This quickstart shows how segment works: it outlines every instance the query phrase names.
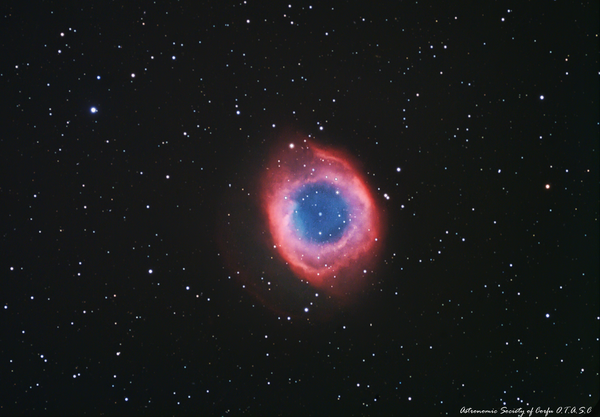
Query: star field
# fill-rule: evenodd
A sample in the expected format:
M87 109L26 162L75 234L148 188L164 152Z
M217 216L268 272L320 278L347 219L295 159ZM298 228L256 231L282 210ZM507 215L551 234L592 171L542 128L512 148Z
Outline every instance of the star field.
M599 78L599 5L593 1L474 2L243 2L6 2L0 14L2 129L0 147L0 415L461 415L461 408L487 410L573 407L596 407L600 390L600 346L598 198ZM268 164L277 146L300 152L306 138L354 157L385 217L377 253L355 278L367 284L346 303L294 276L294 270L277 251L260 210L260 178L281 166ZM356 218L343 192L327 183L306 185L295 196L294 228L300 237L318 245L338 241Z

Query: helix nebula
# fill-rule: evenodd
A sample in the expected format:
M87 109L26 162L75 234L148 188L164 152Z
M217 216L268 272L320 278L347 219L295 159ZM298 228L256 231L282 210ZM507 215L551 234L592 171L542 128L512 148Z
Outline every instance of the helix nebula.
M384 213L375 200L360 162L343 151L319 144L312 139L295 135L287 135L269 148L263 156L252 156L246 160L248 167L239 167L239 172L251 172L244 186L226 195L218 234L220 253L232 274L230 278L240 281L244 290L250 293L264 305L282 315L303 314L307 311L318 312L324 317L357 300L373 281L378 263L384 229Z
M373 197L366 183L349 158L339 151L324 148L305 140L300 146L292 144L282 151L273 166L269 167L263 181L262 201L274 247L296 276L315 287L337 295L359 287L366 281L367 267L376 253L381 232L380 214Z

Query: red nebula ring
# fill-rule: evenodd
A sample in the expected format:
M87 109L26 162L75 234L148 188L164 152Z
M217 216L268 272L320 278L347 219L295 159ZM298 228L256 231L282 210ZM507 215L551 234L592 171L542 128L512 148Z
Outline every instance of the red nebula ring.
M351 158L340 151L326 148L306 140L301 146L290 146L282 149L266 171L262 184L262 206L266 216L273 246L295 275L315 287L336 295L346 294L360 288L369 281L369 268L376 257L381 244L382 211L377 205L364 177L360 173ZM309 184L321 184L332 187L343 196L344 201L348 208L348 224L339 238L329 242L312 242L299 236L293 217L295 208L294 196L300 188Z

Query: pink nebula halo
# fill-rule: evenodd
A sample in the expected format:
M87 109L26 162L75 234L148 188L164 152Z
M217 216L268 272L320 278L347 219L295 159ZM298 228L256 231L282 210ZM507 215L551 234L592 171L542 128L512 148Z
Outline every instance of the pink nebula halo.
M381 246L382 211L377 205L365 179L358 170L355 162L341 151L323 147L305 139L301 145L282 147L270 163L262 180L262 206L266 216L273 247L297 277L336 296L356 291L368 282L371 267ZM347 208L347 219L339 236L325 241L312 241L300 233L298 224L294 219L298 209L298 196L301 189L312 186L334 190Z

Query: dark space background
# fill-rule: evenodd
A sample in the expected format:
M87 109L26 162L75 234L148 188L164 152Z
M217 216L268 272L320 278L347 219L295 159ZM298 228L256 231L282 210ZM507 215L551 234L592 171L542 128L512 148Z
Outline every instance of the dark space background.
M233 2L72 2L68 1L6 2L1 3L0 116L0 415L459 415L462 407L482 410L589 407L598 404L600 323L598 267L599 9L598 1L320 2ZM254 236L269 236L256 214L256 181L265 168L267 157L292 131L357 157L387 220L385 243L372 272L372 284L354 304L316 304L305 314L306 294L296 294L278 281L277 257ZM267 302L260 296L261 277L273 281Z

